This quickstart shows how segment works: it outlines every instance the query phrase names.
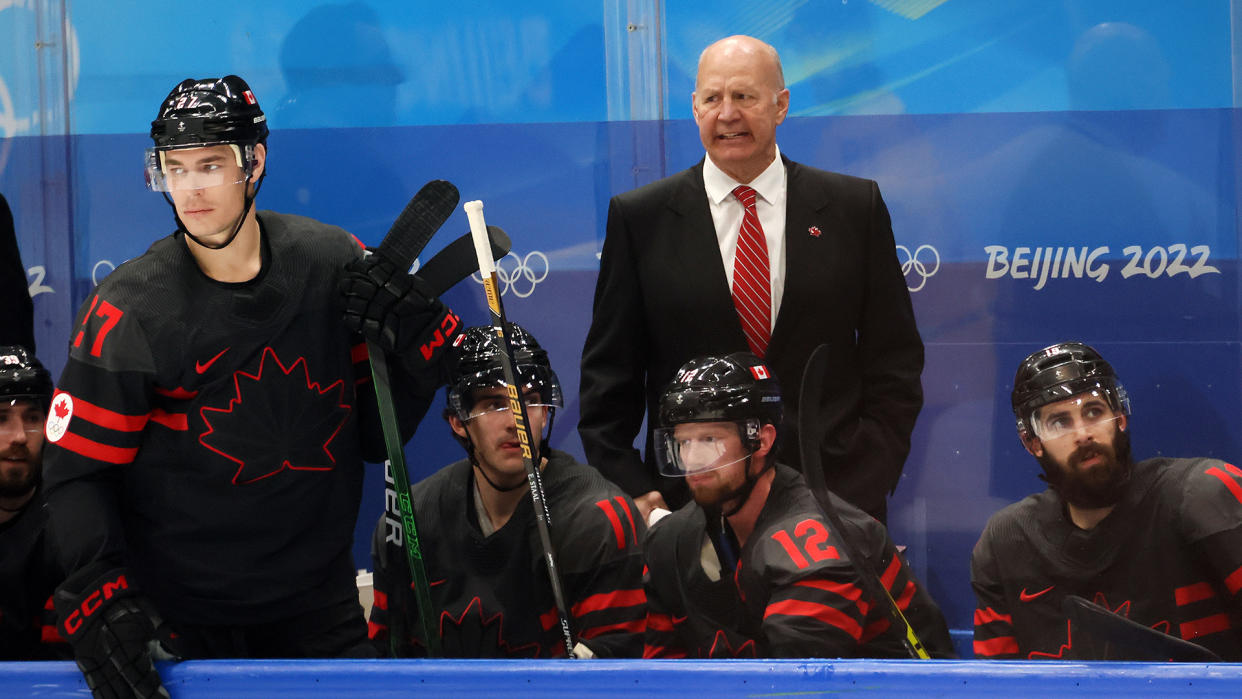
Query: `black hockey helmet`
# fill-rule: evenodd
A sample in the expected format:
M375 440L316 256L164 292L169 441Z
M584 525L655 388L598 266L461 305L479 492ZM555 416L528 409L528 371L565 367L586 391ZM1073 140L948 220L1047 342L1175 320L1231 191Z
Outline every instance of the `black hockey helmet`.
M1030 355L1022 361L1015 375L1011 399L1019 434L1024 440L1032 435L1031 416L1040 408L1051 403L1066 400L1076 395L1096 391L1105 396L1113 411L1127 415L1131 414L1129 397L1110 364L1093 348L1080 342L1063 342L1048 347Z
M243 79L235 75L229 75L221 78L186 79L173 88L161 105L156 119L152 121L150 134L157 149L172 149L229 144L252 145L265 142L269 132L265 117L252 91Z
M501 356L502 352L501 342L492 326L476 326L465 330L458 345L459 359L451 372L447 394L448 409L463 421L468 420L475 401L474 396L477 391L506 386ZM513 353L514 367L521 395L536 392L540 395L540 402L527 404L556 408L563 407L563 397L559 380L552 368L546 352L529 332L515 323L507 323L506 335Z
M256 181L253 174L258 164L256 149L259 144L265 144L269 133L265 116L248 84L235 74L220 78L186 79L173 88L161 105L150 131L155 146L146 149L144 161L147 187L162 193L172 208L178 227L199 245L211 249L219 249L231 244L241 229L266 174L266 167ZM209 244L190 234L175 211L175 205L167 192L229 184L252 183L254 191L246 190L243 208L231 235L222 243ZM180 149L220 146L231 146L239 170L219 168L211 172L178 177L169 174L165 166L168 152Z
M22 346L0 346L0 402L8 404L18 399L28 399L37 403L45 411L50 404L54 389L51 375L35 357Z
M675 439L675 427L680 424L696 422L732 422L737 424L742 441L752 450L758 447L760 426L771 423L779 432L783 415L780 385L765 364L751 352L738 352L724 357L707 356L694 359L681 367L662 395L659 406L659 426L653 434L658 463L663 474L673 476L685 476L687 471Z
M738 352L724 357L701 357L684 364L662 394L659 412L660 426L668 427L687 422L734 421L756 419L762 424L773 424L779 427L783 415L780 385L763 362L750 352Z

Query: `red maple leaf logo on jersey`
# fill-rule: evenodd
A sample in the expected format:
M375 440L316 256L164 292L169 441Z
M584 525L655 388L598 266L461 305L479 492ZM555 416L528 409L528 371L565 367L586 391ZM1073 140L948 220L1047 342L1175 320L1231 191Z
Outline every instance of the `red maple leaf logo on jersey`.
M68 407L66 401L62 400L53 404L53 410L56 417L60 419L63 419L68 416L70 412Z
M348 419L352 409L344 401L344 382L339 379L325 388L311 381L305 358L300 357L287 368L269 346L263 350L258 371L253 374L238 370L233 376L234 394L225 407L204 407L199 411L208 429L198 438L201 445L239 465L231 480L234 485L248 484L274 475L284 470L324 471L332 469L337 463L330 446Z
M711 646L707 653L706 658L733 658L744 657L753 658L757 657L754 639L747 639L735 649L730 638L731 634L723 629L718 629L715 635Z
M455 618L446 609L440 615L440 631L442 647L446 656L538 658L542 655L539 643L532 642L513 646L504 637L504 615L501 611L486 617L480 599L476 595L468 604L461 614Z
M1065 652L1073 649L1072 623L1066 619L1066 640L1055 654L1037 651L1033 651L1028 654L1028 659L1065 659ZM1122 617L1129 619L1132 605L1131 600L1126 600L1115 608L1111 606L1103 592L1096 592L1093 596L1092 602ZM1168 635L1171 624L1165 619L1149 626Z

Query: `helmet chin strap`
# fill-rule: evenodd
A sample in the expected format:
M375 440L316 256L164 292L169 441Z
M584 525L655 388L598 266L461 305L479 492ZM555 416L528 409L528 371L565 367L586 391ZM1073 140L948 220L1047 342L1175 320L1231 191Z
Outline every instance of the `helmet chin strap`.
M722 511L723 517L728 518L738 513L747 503L761 474L751 475L751 465L753 457L753 452L746 457L745 466L745 480L743 485L739 488L734 497L729 500L737 503L727 511ZM765 467L764 472L768 469Z
M225 241L215 244L208 243L189 232L177 213L175 205L167 192L163 192L164 197L173 208L175 220L179 230L201 247L213 250L223 249L232 243L239 233L254 202L263 180L266 175L266 170L255 183L253 195L248 192L244 195L245 202L241 213L230 235ZM251 176L249 173L244 184L249 185Z

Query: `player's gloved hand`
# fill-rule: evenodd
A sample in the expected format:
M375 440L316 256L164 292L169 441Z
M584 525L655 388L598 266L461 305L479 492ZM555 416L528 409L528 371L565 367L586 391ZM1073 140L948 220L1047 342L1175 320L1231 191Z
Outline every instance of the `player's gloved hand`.
M415 372L438 364L455 339L463 330L460 318L429 292L422 280L399 269L380 255L371 254L348 263L340 284L340 290L345 300L344 320L346 327L361 334L387 352L400 356L408 370Z
M153 664L148 644L154 639L162 622L144 597L134 589L125 570L118 568L99 574L103 567L93 565L69 577L55 593L54 602L59 620L59 630L73 648L76 660L95 699L116 699L169 697Z

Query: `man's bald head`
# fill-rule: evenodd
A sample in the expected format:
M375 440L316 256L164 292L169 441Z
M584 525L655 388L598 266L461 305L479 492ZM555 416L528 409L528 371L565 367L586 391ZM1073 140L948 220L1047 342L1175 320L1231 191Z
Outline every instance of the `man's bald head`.
M773 72L767 76L772 79L770 85L777 92L785 87L783 73L779 55L776 49L771 45L756 38L745 35L734 35L717 41L705 48L700 55L697 70L701 73L704 61L710 54L733 52L751 53L763 58ZM696 74L696 90L698 85L698 78Z
M692 108L705 150L713 163L737 182L747 184L764 171L776 158L775 129L785 119L789 104L789 92L785 87L778 54L772 46L750 36L732 36L711 44L701 53L692 101Z

